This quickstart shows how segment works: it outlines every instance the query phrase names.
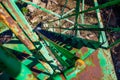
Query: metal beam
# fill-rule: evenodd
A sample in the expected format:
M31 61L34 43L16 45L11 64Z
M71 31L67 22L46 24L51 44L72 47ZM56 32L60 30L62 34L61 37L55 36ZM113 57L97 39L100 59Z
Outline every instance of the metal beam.
M120 2L119 0L115 0L108 2L100 5L92 8L88 8L87 10L81 11L77 14L79 14L86 13L97 9L101 9L114 5L119 4ZM54 21L50 21L53 22L63 19L71 17L77 15L75 12L74 14L73 14L66 16L63 17L55 20Z
M10 52L6 49L0 46L0 60L3 64L5 67L4 66L3 71L5 71L17 80L37 80L37 78L35 78L35 77L31 71L32 70L29 70L26 66L22 64L17 60L13 54L9 53Z
M13 32L27 47L31 50L34 50L35 48L32 42L27 38L23 32L19 27L17 24L6 11L2 6L0 3L0 20L2 20Z

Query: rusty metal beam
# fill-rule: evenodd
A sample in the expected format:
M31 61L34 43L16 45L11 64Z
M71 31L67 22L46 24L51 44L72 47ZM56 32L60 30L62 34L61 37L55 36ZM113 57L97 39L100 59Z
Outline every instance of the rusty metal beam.
M2 20L13 32L27 47L31 50L34 50L35 48L31 41L28 39L19 27L18 25L6 11L0 3L0 20Z
M13 18L14 16L14 18L18 24L19 24L21 28L24 32L25 34L26 32L26 36L30 38L28 39L32 39L30 40L34 42L39 40L38 39L38 38L36 34L32 31L32 27L31 26L27 21L22 13L17 6L14 0L3 0L2 2L6 8L12 16ZM33 35L34 35L34 36L33 37Z

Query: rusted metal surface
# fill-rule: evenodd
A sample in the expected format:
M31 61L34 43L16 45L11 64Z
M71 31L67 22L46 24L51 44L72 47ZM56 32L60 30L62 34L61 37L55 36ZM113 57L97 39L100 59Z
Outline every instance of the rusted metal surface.
M24 61L23 62L23 63L33 69L30 69L34 72L35 76L39 77L39 79L45 80L52 76L56 79L54 80L90 80L117 80L114 69L113 64L111 59L110 50L107 50L101 49L101 43L94 41L87 40L83 39L79 39L74 37L69 36L69 38L66 36L65 35L63 40L57 40L61 38L61 34L59 35L54 33L48 34L51 36L50 37L48 36L38 32L40 36L41 41L39 42L42 44L40 48L40 51L39 49L37 55L34 56L30 55L25 57L23 56L23 59L28 59L29 56L36 58L36 61L35 61L30 58L32 60ZM30 24L24 24L24 16L21 17L19 13L19 9L15 9L15 7L17 8L15 3L14 0L2 0L2 1L4 5L8 10L11 15L15 18L16 22L14 21L4 8L0 5L0 20L7 25L22 42L31 50L35 49L34 43L31 42L34 41L38 40L30 29L28 25ZM37 79L33 77L33 74L29 74L27 73L25 80L35 80ZM22 71L20 72L23 72L30 71L23 66L24 67ZM44 45L46 41L47 43L48 41L49 45ZM22 28L22 29L17 25L19 24ZM21 32L23 28L25 32ZM63 47L62 43L65 42ZM53 34L55 34L54 36L53 38ZM26 55L26 51L25 53L24 55ZM13 14L11 13L12 11L13 13ZM43 56L43 59L42 57L40 56ZM21 74L18 75L22 75L22 73ZM20 80L21 76L20 78L18 77ZM51 40L50 39L52 36ZM53 76L55 75L56 77ZM61 66L61 70L60 68Z
M29 77L25 80L37 80L39 79L35 78L33 74L28 74L27 77Z
M1 21L0 22L0 34L9 29L7 28L9 27L5 27L7 26Z
M0 6L0 20L2 20L13 32L27 47L31 50L34 50L36 48L34 46L30 41L25 35L22 31L17 24L6 11L2 6L1 4Z
M27 37L28 37L34 42L38 40L38 38L34 32L33 34L32 28L29 23L28 23L23 15L18 8L18 11L17 9L18 7L17 6L14 1L14 0L13 1L7 0L3 0L2 3L6 6L8 10L15 19L16 21L21 27L27 35ZM13 5L13 3L14 3L14 4ZM12 11L12 12L11 13L11 11ZM34 36L33 37L33 35L34 35Z
M109 74L108 68L109 70L109 66L107 66L105 72L106 70L107 72L108 70L108 74L104 73L104 70L102 65L101 67L101 62L99 57L98 56L100 52L99 53L99 49L97 50L85 60L86 66L86 68L81 72L77 74L76 78L71 79L74 80L106 80L104 79L109 80L115 80L117 79L111 76L113 74ZM103 53L104 57L105 55L106 60L110 60L108 62L112 64L112 62L110 58L109 54L106 56L107 53ZM110 70L114 72L110 72L114 74L115 74L114 69L114 67L113 70ZM106 65L108 65L107 63ZM111 66L112 67L114 66Z
M86 67L83 71L83 72L80 73L76 76L80 76L79 77L74 79L78 80L81 79L79 80L83 79L81 80L101 80L103 75L101 68L99 64L99 59L97 58L98 52L97 50L96 52L95 52L87 59L84 61L88 61L89 65L88 63ZM91 61L91 65L90 63ZM87 75L86 76L86 74L87 74Z
M80 58L81 56L88 52L88 48L86 47L82 47L79 52L76 53L76 56Z
M84 60L84 61L86 65L86 67L82 70L84 71L82 71L75 76L75 73L74 76L72 74L73 72L74 74L74 69L72 72L71 70L67 72L66 77L71 80L70 77L70 75L72 75L73 77L73 80L114 80L112 79L116 80L116 76L115 75L114 77L115 73L113 65L110 54L110 51L109 50L101 49L97 48L99 49L90 48L83 46L83 47L79 49L81 50L74 49L76 48L71 48L71 51L69 52L73 51L71 52L76 52L76 56L83 60ZM60 45L61 43L58 41L60 40L54 42L58 44ZM88 44L87 41L86 44ZM110 75L114 74L113 75L113 76ZM107 57L106 55L107 53ZM91 44L92 46L92 43ZM109 67L110 66L112 67ZM75 77L77 78L74 78Z

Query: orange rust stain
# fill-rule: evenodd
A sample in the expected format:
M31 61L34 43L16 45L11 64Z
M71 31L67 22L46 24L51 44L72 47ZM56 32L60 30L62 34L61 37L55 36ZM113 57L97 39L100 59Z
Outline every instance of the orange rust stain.
M25 35L22 31L17 24L12 18L6 11L2 6L0 6L0 10L4 12L0 12L0 20L1 20L14 32L12 33L16 33L15 34L27 47L31 50L35 49L34 45L31 43L31 42Z
M64 76L62 75L64 74L60 74L60 75L62 79L62 80L66 80Z
M88 53L88 48L86 47L82 47L81 50L82 54L86 53L87 51Z
M10 23L8 24L13 24L14 22L10 16L8 17L6 17L6 20Z
M80 53L76 52L76 56L79 57L81 56Z
M25 80L37 80L39 79L35 78L33 74L28 74L28 78Z
M10 9L11 7L12 12L13 12L17 19L15 20L19 23L21 23L21 24L28 34L28 35L31 39L32 41L36 41L33 36L35 34L31 32L28 27L20 17L11 4L9 0L5 0L7 1L2 1L6 6L7 4Z
M86 53L88 52L88 48L87 47L83 47L82 47L79 52L79 49L76 53L76 56L79 57L80 57ZM81 55L81 53L82 53L82 54Z
M101 79L103 76L102 70L100 66L98 56L97 58L98 52L99 51L95 51L88 59L91 59L92 61L92 65L88 66L88 64L85 69L81 72L77 74L76 78L71 79L73 80L101 80Z

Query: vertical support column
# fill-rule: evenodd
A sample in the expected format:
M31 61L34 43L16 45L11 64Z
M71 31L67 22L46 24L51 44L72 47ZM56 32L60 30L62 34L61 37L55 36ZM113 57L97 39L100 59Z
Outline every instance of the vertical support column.
M81 16L81 23L84 24L84 13L82 13ZM82 0L82 7L81 11L84 11L84 6L85 0Z
M104 42L103 46L106 47L108 46L108 42L104 31L101 31L100 33L99 40L102 44ZM104 28L104 25L103 25L101 16L100 11L99 9L96 9L97 16L98 22L100 28ZM98 4L97 0L94 0L94 4L96 8L98 5Z
M77 29L78 25L76 24L78 24L78 20L79 14L78 15L80 8L80 0L76 0L76 11L75 9L76 14L74 27L75 31L75 36L79 35L77 36L81 35L80 34Z
M103 73L104 73L104 77L101 79L107 80L111 79L111 80L115 79L113 80L117 80L116 74L115 71L112 60L109 48L108 50L100 49L99 48L98 56L97 54L99 61L99 63ZM104 31L101 31L99 35L101 36L99 36L99 40L101 43L105 43L101 46L107 47L109 44L108 43L108 39L107 41L106 35ZM97 9L96 10L98 20L99 28L104 28L104 25L103 25L101 16L99 8ZM98 5L98 4L97 0L94 0L94 4L96 8Z

